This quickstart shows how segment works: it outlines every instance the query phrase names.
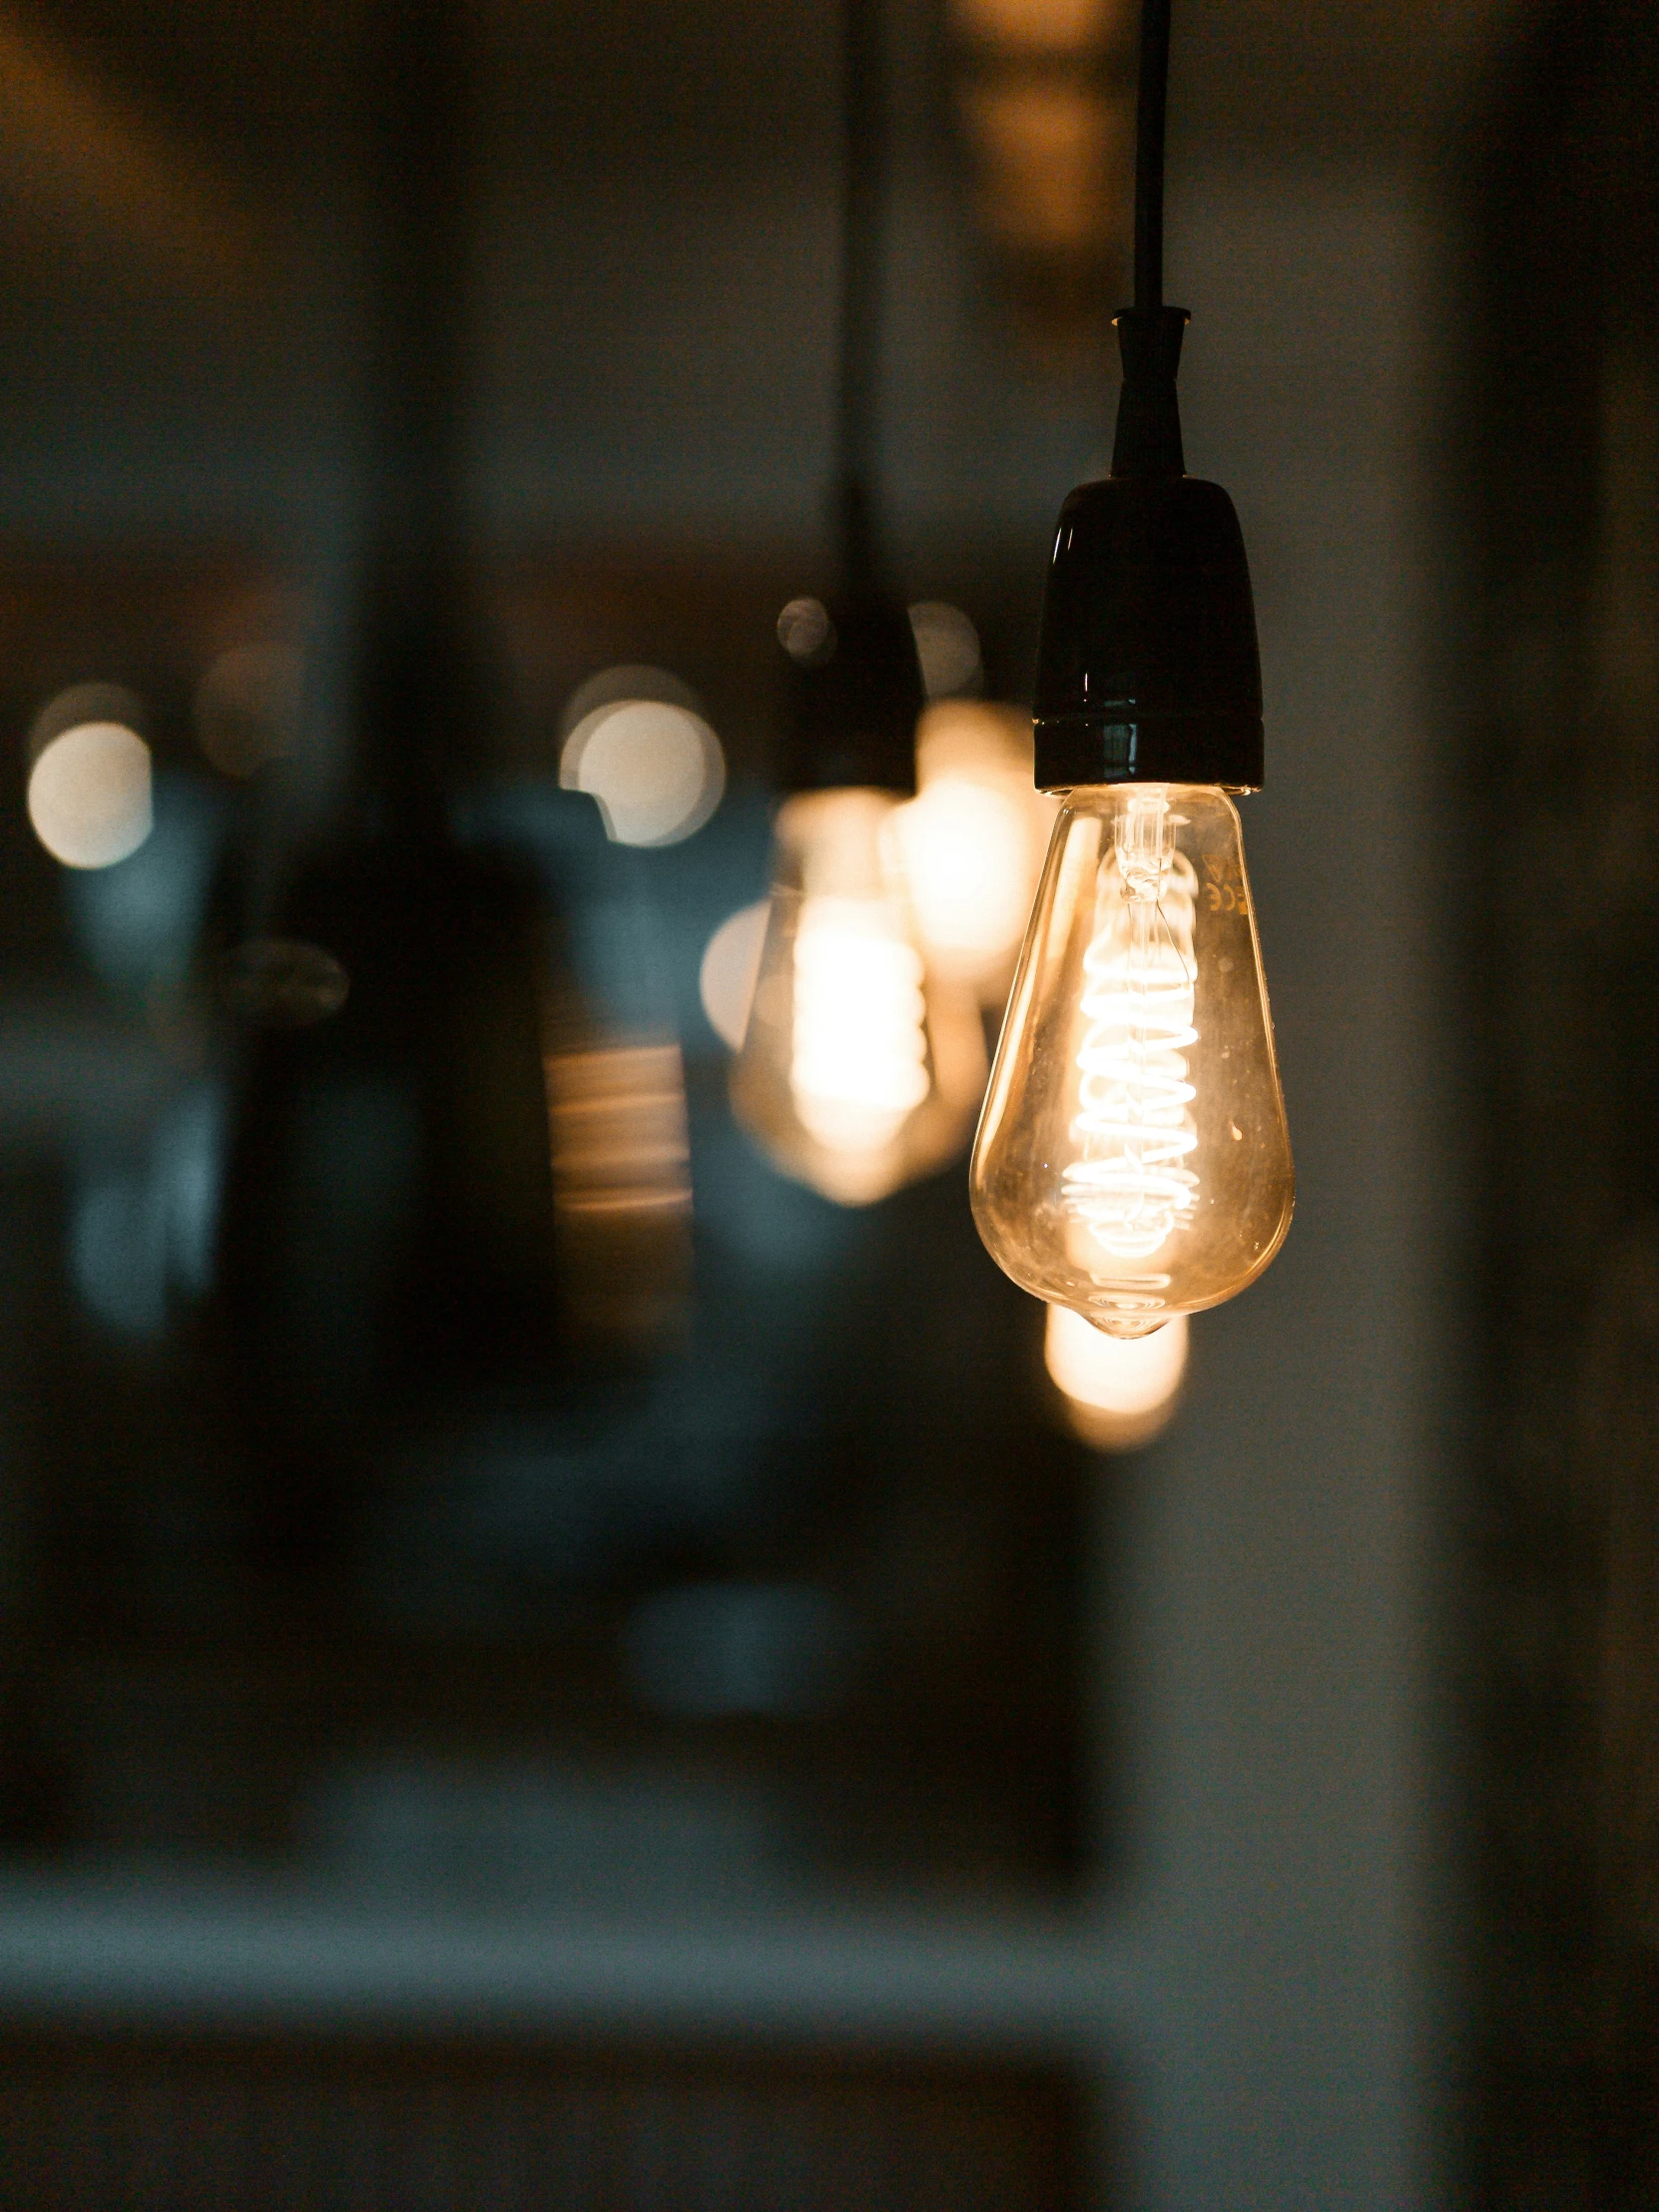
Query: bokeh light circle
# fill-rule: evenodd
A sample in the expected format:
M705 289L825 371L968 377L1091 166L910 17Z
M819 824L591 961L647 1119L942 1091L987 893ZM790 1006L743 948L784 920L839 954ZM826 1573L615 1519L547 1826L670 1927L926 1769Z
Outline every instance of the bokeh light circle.
M27 788L27 809L32 828L45 849L63 865L83 869L104 869L132 855L150 835L153 824L151 751L135 730L115 721L88 721L62 730L46 743L34 762Z
M790 601L779 614L777 632L781 644L792 660L804 667L821 667L833 656L837 641L835 629L828 609L822 601L811 597L800 597Z
M765 898L739 910L722 923L708 941L700 967L700 995L705 1014L718 1035L734 1051L742 1050L762 960L771 902Z
M963 611L945 602L926 601L910 606L908 613L928 699L942 699L977 690L982 681L981 648L975 625Z
M688 707L665 700L624 699L595 709L578 722L564 743L560 769L561 785L589 793L600 805L609 835L617 842L639 846L659 846L681 841L703 826L718 806L725 789L725 764L718 738L706 722Z

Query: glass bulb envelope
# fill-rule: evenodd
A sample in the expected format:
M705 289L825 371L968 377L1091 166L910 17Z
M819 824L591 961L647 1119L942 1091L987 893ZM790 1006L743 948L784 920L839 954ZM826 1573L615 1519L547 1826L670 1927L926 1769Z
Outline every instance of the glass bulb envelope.
M732 1070L731 1095L737 1115L782 1170L843 1206L868 1204L944 1164L965 1146L985 1081L985 1045L973 994L929 973L915 923L893 827L898 803L882 791L850 788L798 795L779 814L770 917L747 1029Z
M977 1227L994 1260L1025 1291L1078 1312L1110 1335L1132 1338L1236 1296L1266 1269L1286 1235L1294 1206L1294 1171L1237 811L1219 788L1127 784L1076 789L1064 798L1017 971L975 1145L970 1186Z

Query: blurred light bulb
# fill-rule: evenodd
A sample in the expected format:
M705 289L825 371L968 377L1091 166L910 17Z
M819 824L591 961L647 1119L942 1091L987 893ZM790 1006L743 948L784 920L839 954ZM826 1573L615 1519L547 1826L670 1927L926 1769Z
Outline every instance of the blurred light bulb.
M731 1084L735 1112L784 1171L841 1204L865 1204L944 1164L964 1141L986 1072L977 1005L957 987L930 978L917 938L894 822L899 804L885 792L851 788L799 795L779 815L775 884L753 1003Z
M1045 1363L1049 1376L1065 1399L1068 1424L1081 1439L1100 1449L1132 1449L1150 1441L1167 1425L1179 1400L1189 1358L1189 1324L1184 1314L1150 1336L1123 1341L1100 1333L1083 1315L1054 1304L1046 1310Z
M27 788L27 808L33 830L48 852L65 865L85 869L106 868L128 857L146 841L153 827L151 757L148 747L135 731L117 722L97 720L62 729L47 742L34 762Z
M1033 790L1030 717L1008 708L956 700L929 707L917 734L917 798L900 809L896 824L917 922L930 963L937 972L974 988L988 1007L1002 1004L1041 868L1043 851L1054 817L1055 802Z
M990 1254L1021 1287L1120 1338L1143 1336L1177 1316L1228 1300L1262 1274L1285 1238L1294 1204L1294 1175L1237 812L1219 789L1122 784L1076 790L1064 799L1005 1021L975 1149L971 1180L975 1217Z
M910 939L903 908L895 898L810 894L802 903L794 946L794 987L790 1082L797 1113L808 1130L832 1151L864 1154L888 1146L910 1113L929 1093L923 960Z
M683 1065L678 1044L662 1040L570 1039L545 1058L555 1206L562 1249L561 1269L567 1314L580 1331L620 1341L645 1341L672 1330L682 1317L689 1272L692 1193Z

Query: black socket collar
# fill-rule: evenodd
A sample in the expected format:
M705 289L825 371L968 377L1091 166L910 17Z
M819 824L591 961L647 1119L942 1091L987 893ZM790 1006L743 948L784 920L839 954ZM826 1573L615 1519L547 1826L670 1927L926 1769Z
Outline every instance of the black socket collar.
M1262 694L1253 598L1242 535L1231 499L1220 486L1184 475L1175 381L1185 310L1126 309L1117 319L1125 372L1111 476L1072 491L1060 515L1044 597L1035 700L1035 783L1044 791L1129 782L1186 783L1253 791L1263 783Z
M914 792L914 735L925 697L914 636L905 605L874 588L833 597L827 603L828 629L812 652L793 658L784 787L791 792L868 786L907 795Z

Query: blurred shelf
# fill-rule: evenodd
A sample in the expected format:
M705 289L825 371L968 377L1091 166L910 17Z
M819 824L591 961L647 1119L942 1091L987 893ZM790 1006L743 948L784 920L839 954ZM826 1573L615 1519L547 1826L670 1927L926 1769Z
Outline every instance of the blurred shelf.
M434 1903L425 1906L137 1871L125 1879L10 1876L0 1883L0 2011L14 2026L31 2019L392 2031L569 2034L725 2041L761 2036L809 2043L833 2040L1083 2061L1101 2049L1103 2030L1133 2006L1140 1973L1120 1933L1080 1916L1007 1915L981 1920L901 1909L805 1907L798 1911L599 1920Z

